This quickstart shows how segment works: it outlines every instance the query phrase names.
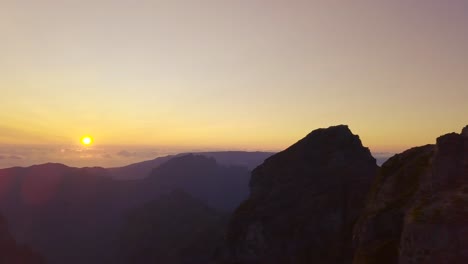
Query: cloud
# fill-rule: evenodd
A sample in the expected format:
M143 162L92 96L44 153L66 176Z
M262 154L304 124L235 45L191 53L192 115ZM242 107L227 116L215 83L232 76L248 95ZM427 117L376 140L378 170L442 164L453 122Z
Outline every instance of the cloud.
M137 151L131 152L126 150L122 150L119 152L115 154L118 155L118 156L126 158L141 158L145 159L150 158L154 158L158 156L158 152L154 151L148 151L144 150L136 152Z
M134 152L132 153L128 151L124 150L121 151L116 154L119 156L120 156L128 158L131 157L135 156L137 154Z
M108 159L112 159L113 158L110 154L104 153L106 154L101 154L101 158Z
M6 156L4 155L0 155L0 160L22 160L23 158L23 157L16 155L10 155Z
M138 156L142 158L154 158L158 157L159 153L159 152L154 151L150 151L148 152L144 152L139 154Z

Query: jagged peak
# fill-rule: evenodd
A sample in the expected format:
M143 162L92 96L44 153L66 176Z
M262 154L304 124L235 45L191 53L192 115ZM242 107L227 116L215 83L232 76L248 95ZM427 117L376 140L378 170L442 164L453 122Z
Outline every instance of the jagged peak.
M461 135L465 137L468 137L468 125L466 125L462 130Z
M457 142L461 140L465 140L463 139L468 137L468 126L465 126L462 130L460 134L454 132L443 135L437 138L436 142L439 149L441 148L445 148L447 146L459 144Z
M327 128L320 128L312 131L305 137L285 150L285 152L291 151L295 149L313 149L317 150L325 146L328 148L337 149L346 148L349 146L359 147L363 147L360 139L358 135L354 135L347 125L340 124L342 125L331 126Z
M348 125L342 124L339 125L331 126L327 128L319 128L312 131L305 137L310 137L320 133L333 133L348 134L353 135Z
M264 164L268 164L273 163L279 159L290 159L293 155L309 156L312 160L316 160L316 156L323 156L324 152L328 153L345 151L348 152L353 152L356 154L354 158L358 157L371 159L375 161L370 152L369 148L363 146L361 141L358 135L353 134L347 125L342 124L323 128L315 129L306 136L286 149L266 159Z

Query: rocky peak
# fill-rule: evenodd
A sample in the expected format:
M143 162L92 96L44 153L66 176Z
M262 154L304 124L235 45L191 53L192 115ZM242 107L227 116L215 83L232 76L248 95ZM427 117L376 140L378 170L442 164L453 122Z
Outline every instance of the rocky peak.
M437 144L414 148L406 151L393 157L384 163L371 190L371 194L365 210L357 222L353 236L357 246L353 264L371 263L407 264L412 263L468 263L468 250L462 246L468 244L468 225L466 221L468 213L468 137L464 136L466 127L462 134L452 133L441 136L437 140Z
M465 137L468 137L468 125L466 126L462 129L461 135Z
M346 125L340 125L314 131L284 151L269 158L253 171L250 184L251 194L248 200L241 204L232 217L227 236L227 244L226 263L345 263L345 259L350 259L350 248L351 226L363 208L366 195L377 169L376 162L367 148L363 147L358 136L353 134Z
M465 183L468 183L468 168L467 164L468 158L468 136L465 135L468 131L467 126L463 129L461 134L453 133L447 134L437 138L436 151L433 161L434 174L432 179L434 187L442 190L448 187Z
M323 150L336 150L345 149L350 147L355 148L362 148L362 144L358 136L353 134L350 130L347 125L340 125L327 128L318 129L313 131L304 138L293 145L282 153L294 152L292 151L316 152L319 148Z
M261 165L253 171L250 184L251 188L252 197L267 195L272 182L287 182L314 181L316 187L318 182L332 185L342 181L351 181L368 174L367 168L376 168L376 161L372 156L368 148L363 147L358 135L353 134L346 125L339 125L326 128L318 129L313 131L304 138L299 141L285 150L269 158ZM344 171L353 166L354 174L339 174L340 170ZM284 186L278 184L277 188L283 188ZM275 173L269 173L277 170Z

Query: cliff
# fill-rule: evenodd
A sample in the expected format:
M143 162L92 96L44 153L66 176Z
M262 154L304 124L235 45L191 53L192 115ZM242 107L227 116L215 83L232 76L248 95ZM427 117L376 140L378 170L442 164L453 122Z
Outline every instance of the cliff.
M227 243L224 251L217 257L220 263L236 263L240 264L255 263L348 263L352 257L351 238L353 225L364 207L366 196L377 170L376 162L367 148L363 147L358 136L352 134L347 126L341 125L324 129L318 129L284 151L271 157L253 171L250 183L251 196L234 211L227 233Z
M356 250L354 264L386 263L390 264L429 263L468 263L468 192L468 127L465 127L461 134L452 133L439 137L436 144L411 149L393 157L383 165L373 186L365 211L356 224L354 235Z

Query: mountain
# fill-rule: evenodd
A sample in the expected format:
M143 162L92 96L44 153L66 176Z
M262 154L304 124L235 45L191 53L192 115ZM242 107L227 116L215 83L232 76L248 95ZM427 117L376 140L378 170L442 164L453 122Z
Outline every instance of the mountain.
M252 170L264 162L268 158L276 153L270 152L259 152L231 151L225 151L223 152L208 152L194 153L192 154L200 155L215 159L219 164L227 166L239 166L249 168L247 169Z
M119 222L115 217L123 203L121 195L127 193L118 182L113 181L108 175L105 169L99 168L73 168L58 164L46 164L25 168L16 168L0 170L0 208L11 224L11 230L19 241L30 245L44 255L49 263L88 263L92 260L102 260L106 258L106 251L110 246L110 241L113 230Z
M126 166L113 168L107 168L112 178L119 180L133 180L142 179L146 177L150 174L153 169L158 167L162 164L179 155L167 155L169 156L159 157L155 159L141 162L132 164Z
M4 218L0 214L0 263L11 264L45 264L45 259L37 253L33 251L27 246L18 244L14 239L8 230L6 222Z
M355 264L366 263L402 264L417 263L468 263L468 130L468 126L463 129L461 134L452 133L439 137L435 145L430 145L414 148L394 156L383 165L372 189L366 208L355 227L354 234L354 239L356 247Z
M228 166L238 166L245 167L251 170L261 164L267 158L273 155L275 153L267 152L255 152L233 151L225 151L223 152L210 152L188 153L183 153L175 155L171 155L163 157L159 157L155 159L132 164L127 166L114 168L109 168L108 170L110 174L114 179L125 180L131 180L146 178L151 172L155 168L175 157L185 156L189 154L199 155L215 159L218 164Z
M150 186L157 186L165 190L169 190L180 189L201 200L208 205L219 210L228 211L233 211L248 195L248 184L250 177L250 173L248 169L244 167L219 165L215 159L200 155L189 154L187 155L174 158L154 169L148 178L144 179L145 185Z
M324 129L315 130L298 142L287 149L269 158L252 172L249 198L238 207L231 218L226 238L227 242L223 250L217 257L219 263L245 264L250 263L279 263L283 264L294 263L348 263L352 256L351 242L352 228L364 206L366 196L378 168L368 148L363 147L358 136L352 134L347 126L341 125Z
M26 168L13 168L0 170L0 209L11 224L11 230L18 241L32 246L47 258L47 262L52 264L113 263L118 239L118 232L124 222L123 213L132 208L137 208L148 202L177 189L183 190L206 204L223 211L232 211L248 194L249 169L243 167L219 165L215 160L204 156L187 155L173 158L152 171L148 177L138 180L121 181L113 179L106 168L74 168L59 164L46 164L33 166Z
M155 263L188 264L208 263L214 254L215 247L223 240L223 232L229 216L207 206L201 201L180 190L175 190L153 201L132 210L126 214L126 221L121 232L119 252L121 263Z

